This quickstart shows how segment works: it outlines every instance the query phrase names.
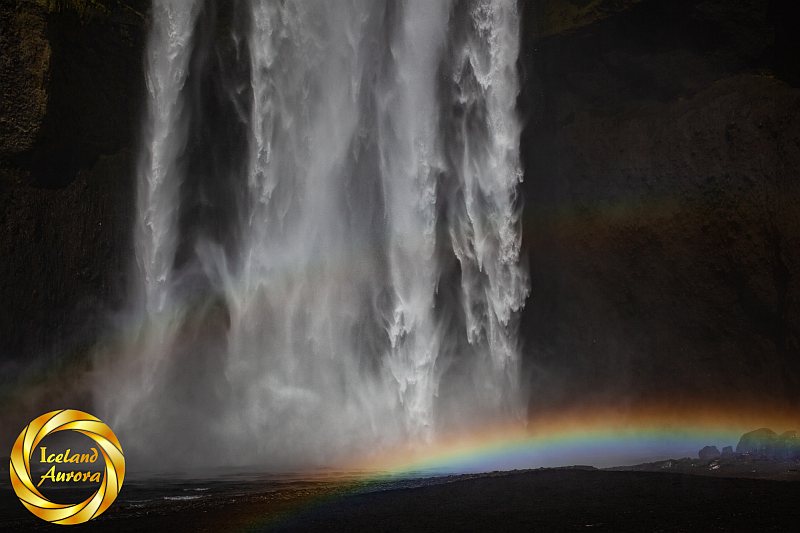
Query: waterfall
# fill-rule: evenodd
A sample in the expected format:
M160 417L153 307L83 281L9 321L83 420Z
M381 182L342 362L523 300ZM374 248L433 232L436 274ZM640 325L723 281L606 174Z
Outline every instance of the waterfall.
M135 235L137 273L126 334L115 351L98 359L97 409L110 421L134 454L189 464L245 464L277 466L327 464L395 446L425 446L451 431L463 431L491 421L524 419L525 392L520 384L516 318L528 294L526 271L520 259L519 124L516 116L518 25L515 0L384 0L215 2L154 0L146 66L149 94L139 173L138 217Z
M183 106L181 93L186 79L197 7L194 1L170 0L154 3L152 28L147 44L146 79L149 96L147 101L148 123L147 137L139 170L139 217L137 221L135 243L144 281L144 302L148 313L154 314L163 311L167 303L171 273L175 250L177 191L182 179L179 158L186 141L186 122L182 120Z

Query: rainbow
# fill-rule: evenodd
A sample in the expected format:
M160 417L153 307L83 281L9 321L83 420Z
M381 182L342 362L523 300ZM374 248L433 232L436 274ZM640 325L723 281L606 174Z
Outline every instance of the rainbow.
M576 465L603 467L626 465L674 458L695 457L702 446L735 446L743 433L763 427L769 427L778 432L800 428L800 410L790 406L715 406L691 409L678 409L663 404L632 409L612 406L602 408L566 410L531 419L525 424L500 426L469 434L454 435L427 446L408 446L356 460L341 470L353 477L313 494L298 498L286 506L268 515L242 514L237 526L247 530L267 525L321 505L393 480L455 474L463 474Z
M743 433L762 427L769 427L779 432L800 428L800 412L779 406L757 409L751 407L731 408L708 407L694 410L676 409L664 405L630 410L611 407L587 410L567 410L532 419L526 424L499 427L443 439L433 445L401 449L378 455L356 464L361 469L398 475L406 473L424 473L441 474L483 472L569 465L586 465L606 467L683 457L696 457L699 449L707 445L735 447Z

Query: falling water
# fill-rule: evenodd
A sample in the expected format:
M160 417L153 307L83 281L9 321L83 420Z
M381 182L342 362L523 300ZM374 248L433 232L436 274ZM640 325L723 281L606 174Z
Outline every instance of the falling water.
M519 382L516 315L527 297L527 276L520 262L518 122L516 117L518 26L515 0L258 1L220 4L211 1L155 0L146 62L149 98L141 160L136 237L138 283L131 312L138 319L115 354L102 360L96 399L134 454L189 464L260 463L275 466L323 464L396 445L424 446L446 432L524 416L524 395Z

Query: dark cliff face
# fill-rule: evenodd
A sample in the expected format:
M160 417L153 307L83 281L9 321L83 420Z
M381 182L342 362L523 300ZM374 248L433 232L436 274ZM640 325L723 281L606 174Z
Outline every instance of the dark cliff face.
M100 329L105 312L119 304L131 255L130 230L135 197L134 156L144 90L142 70L146 0L62 1L0 1L0 76L3 80L0 126L0 278L0 394L5 406L5 397L58 373L88 350ZM55 399L65 387L50 386L48 395Z
M754 401L800 402L800 181L800 95L797 64L787 59L799 50L796 34L785 27L798 19L796 4L780 1L644 1L634 2L532 2L523 4L524 26L520 67L525 81L521 100L527 123L521 143L525 165L525 241L531 262L532 291L523 319L526 360L532 383L531 410L602 401L668 401L679 405L701 400L733 405Z

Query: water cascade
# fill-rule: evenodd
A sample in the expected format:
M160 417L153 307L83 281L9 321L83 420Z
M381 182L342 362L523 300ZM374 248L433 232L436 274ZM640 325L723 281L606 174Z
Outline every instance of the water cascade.
M198 0L154 0L146 63L148 98L140 161L135 239L136 265L125 332L119 345L98 357L97 412L117 430L130 453L185 465L258 463L273 467L323 465L393 446L425 446L445 433L524 417L525 391L520 390L517 315L528 294L527 274L520 260L519 125L516 114L518 26L515 0L393 0L205 2Z

